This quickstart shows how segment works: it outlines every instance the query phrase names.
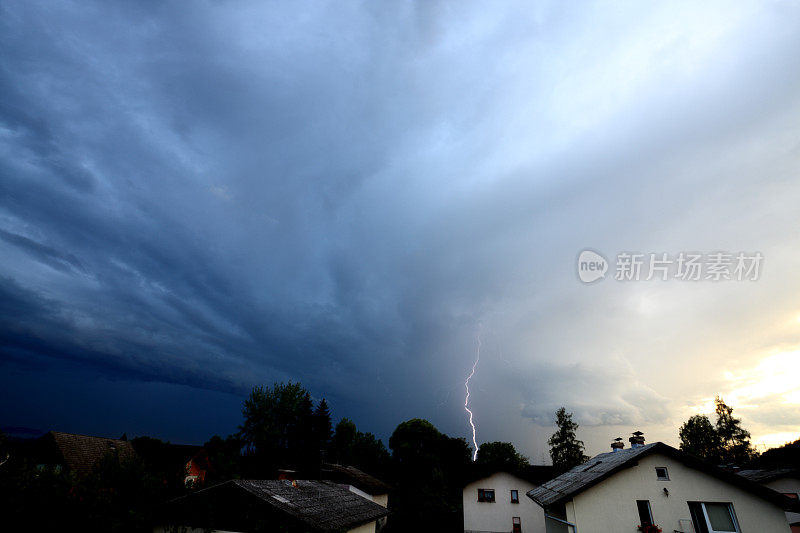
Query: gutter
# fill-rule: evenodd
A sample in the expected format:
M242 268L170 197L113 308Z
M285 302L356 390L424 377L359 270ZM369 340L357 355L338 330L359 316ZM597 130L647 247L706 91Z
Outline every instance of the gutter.
M578 533L577 526L576 524L567 521L547 514L545 512L545 518L548 519L554 520L561 523L573 528L573 533Z

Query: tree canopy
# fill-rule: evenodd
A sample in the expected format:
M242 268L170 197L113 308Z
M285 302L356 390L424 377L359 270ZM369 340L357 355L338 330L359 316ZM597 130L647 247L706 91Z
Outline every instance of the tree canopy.
M713 463L744 465L754 458L756 454L750 442L750 433L741 426L741 419L733 417L733 408L725 403L720 396L715 396L716 423L712 424L709 418L705 415L695 415L691 417L681 426L679 433L681 450Z
M392 450L392 468L396 491L390 503L395 514L391 522L394 531L416 531L420 524L426 524L428 530L463 532L462 497L462 488L471 465L471 451L465 439L449 437L436 429L429 421L422 419L412 419L398 425L391 437L389 443Z
M494 470L499 470L518 471L530 465L527 458L518 453L512 443L506 442L490 442L481 444L477 452L476 464Z
M680 442L680 449L697 457L713 462L718 462L719 458L720 444L720 440L718 435L714 426L706 415L694 415L687 420L681 427L679 431Z
M277 468L286 467L307 469L320 466L322 444L319 440L320 433L315 433L313 404L309 392L299 384L291 381L287 383L277 383L270 387L254 387L243 408L244 423L240 428L239 436L246 449L249 461L248 470L251 475L271 475Z

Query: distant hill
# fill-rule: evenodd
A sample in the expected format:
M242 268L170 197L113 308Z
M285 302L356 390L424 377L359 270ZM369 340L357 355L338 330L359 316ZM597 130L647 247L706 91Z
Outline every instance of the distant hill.
M0 426L0 432L1 432L11 439L17 440L34 439L42 436L47 432L38 429L20 426Z
M760 455L749 467L752 468L769 469L785 467L800 468L800 439L777 448L771 448Z

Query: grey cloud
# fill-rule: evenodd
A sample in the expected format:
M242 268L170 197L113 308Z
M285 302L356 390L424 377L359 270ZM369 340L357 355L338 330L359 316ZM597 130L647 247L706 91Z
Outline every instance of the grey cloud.
M573 275L575 253L588 245L610 254L625 249L676 251L681 247L763 246L766 253L792 244L784 229L797 220L792 207L800 192L790 179L793 153L780 133L791 138L799 84L796 21L779 6L721 16L722 33L687 30L659 38L677 20L714 20L713 8L633 9L615 14L557 4L454 8L448 3L315 5L305 14L286 4L209 5L186 11L181 5L94 5L94 10L20 2L3 6L0 70L0 233L9 303L2 354L17 364L56 358L134 380L154 380L239 393L258 383L297 378L385 436L403 417L428 416L448 432L464 432L461 381L474 355L474 339L481 323L488 357L476 376L477 414L501 413L531 426L549 426L554 409L565 404L586 427L642 424L659 428L674 423L676 409L715 381L700 382L721 356L695 357L708 341L734 337L726 324L753 319L744 293L699 287L605 284L584 288ZM32 261L82 276L39 278ZM772 300L784 276L765 280L757 293ZM706 56L693 57L689 37L703 50L704 38L719 40ZM699 359L697 376L685 380L678 370ZM490 425L494 441L513 430ZM759 190L779 186L780 193L760 197ZM495 391L510 390L507 405ZM771 198L787 199L776 210ZM783 331L784 342L800 340Z
M80 272L84 270L79 260L72 254L63 254L56 250L50 247L37 242L21 235L0 230L0 238L11 244L19 247L24 250L37 260L49 265L55 269L68 272L74 270Z

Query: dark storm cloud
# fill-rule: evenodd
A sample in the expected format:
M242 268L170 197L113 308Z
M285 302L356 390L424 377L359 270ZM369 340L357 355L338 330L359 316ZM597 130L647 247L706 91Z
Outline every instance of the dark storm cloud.
M800 85L797 30L790 5L659 9L635 7L614 14L590 3L580 9L558 4L453 7L447 3L285 4L43 4L11 1L0 8L0 230L3 362L47 373L49 365L74 364L93 375L243 394L253 385L295 378L368 428L386 435L403 418L426 415L450 433L465 434L461 395L479 331L487 353L476 377L475 411L486 440L511 440L534 450L555 408L565 404L604 441L605 426L669 426L701 388L699 376L687 380L665 368L693 361L703 342L731 337L727 324L753 316L731 316L745 293L724 293L730 305L715 319L706 287L691 293L649 285L582 287L572 271L575 254L584 247L675 251L692 248L785 250L782 229L793 223L793 127ZM765 302L779 293L777 278L760 286ZM700 359L707 371L723 357L715 352Z

